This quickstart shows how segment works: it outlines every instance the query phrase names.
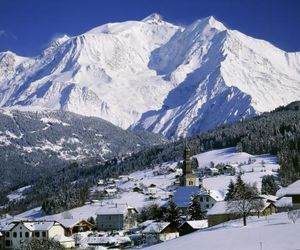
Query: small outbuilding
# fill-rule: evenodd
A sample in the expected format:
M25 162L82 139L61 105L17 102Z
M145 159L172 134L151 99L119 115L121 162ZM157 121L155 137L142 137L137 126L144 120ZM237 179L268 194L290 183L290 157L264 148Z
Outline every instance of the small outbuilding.
M142 232L145 236L147 244L152 244L161 242L173 239L179 237L179 232L177 228L170 223L168 222L153 222L145 228Z
M300 209L300 180L299 180L286 187L287 188L282 188L279 190L277 192L276 196L280 197L278 198L285 197L291 197L292 199L293 209Z
M187 234L191 233L200 229L207 228L208 226L208 221L206 220L192 220L190 221L186 221L182 224L179 227L179 231L181 236Z

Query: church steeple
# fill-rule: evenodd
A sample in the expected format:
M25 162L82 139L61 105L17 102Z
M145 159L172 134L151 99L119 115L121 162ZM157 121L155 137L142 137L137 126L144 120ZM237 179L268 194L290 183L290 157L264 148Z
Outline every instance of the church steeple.
M184 153L183 170L183 175L190 174L192 174L192 170L190 156L190 149L186 143L185 145Z
M196 177L193 175L192 170L191 162L190 157L190 149L187 144L186 140L185 142L184 149L184 157L182 171L183 173L180 179L180 186L196 186Z

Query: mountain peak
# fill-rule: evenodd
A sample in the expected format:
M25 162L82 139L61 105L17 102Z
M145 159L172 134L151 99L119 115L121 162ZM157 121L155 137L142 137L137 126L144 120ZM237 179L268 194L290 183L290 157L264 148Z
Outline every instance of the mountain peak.
M152 23L156 23L157 24L162 22L163 21L162 16L156 13L154 13L150 15L143 19L142 22Z
M215 18L214 16L210 16L208 17L204 19L202 19L210 25L210 26L219 30L222 31L227 29L224 25L223 23L222 23L216 19Z

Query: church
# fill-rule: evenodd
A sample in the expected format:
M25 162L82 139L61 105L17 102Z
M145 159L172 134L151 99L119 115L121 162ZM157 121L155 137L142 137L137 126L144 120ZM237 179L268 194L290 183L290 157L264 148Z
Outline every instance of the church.
M182 170L182 175L180 178L180 186L198 186L199 184L199 182L195 175L192 173L192 169L190 157L190 148L189 148L186 143L184 151L184 158Z

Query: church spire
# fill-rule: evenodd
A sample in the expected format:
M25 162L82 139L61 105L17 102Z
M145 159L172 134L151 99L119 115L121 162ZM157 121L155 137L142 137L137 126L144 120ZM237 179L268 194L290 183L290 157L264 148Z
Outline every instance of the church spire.
M181 177L180 184L182 186L195 186L196 184L196 177L193 175L192 170L191 162L190 157L190 148L189 148L187 143L187 139L185 137L184 146L184 158L183 162L182 171L183 173Z

